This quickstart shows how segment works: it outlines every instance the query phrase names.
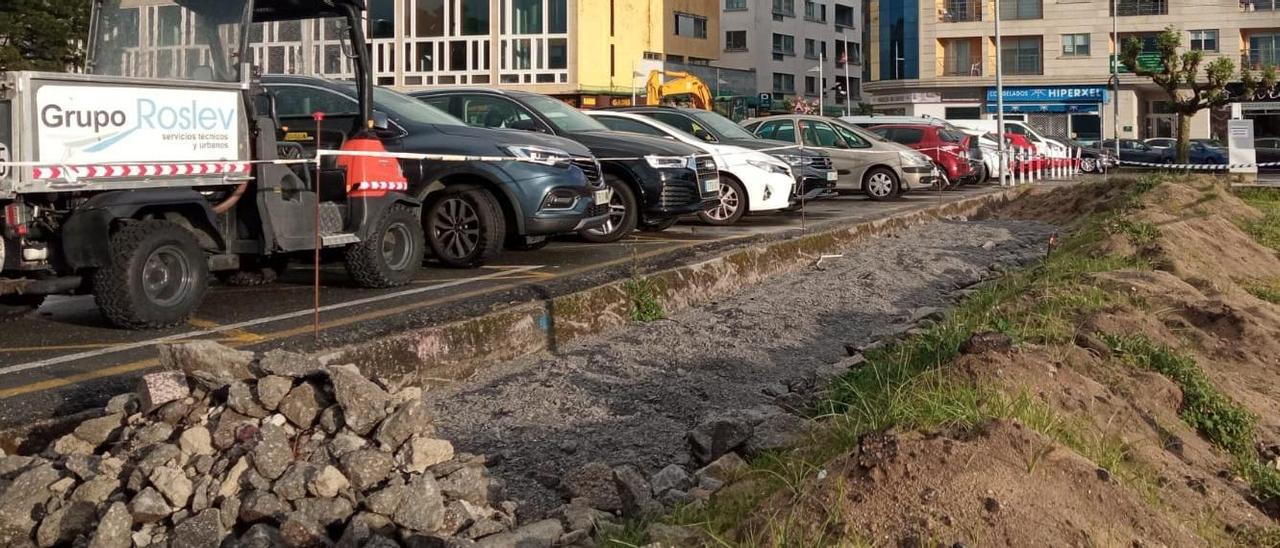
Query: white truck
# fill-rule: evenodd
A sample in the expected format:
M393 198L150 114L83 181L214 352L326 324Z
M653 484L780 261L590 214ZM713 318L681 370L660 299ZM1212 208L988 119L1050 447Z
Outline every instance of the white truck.
M87 73L0 72L0 321L36 309L49 294L92 294L105 317L116 326L136 329L169 327L185 322L204 299L211 274L246 284L267 279L294 254L322 247L338 249L354 282L364 287L391 287L408 283L421 266L424 246L418 202L401 192L396 160L380 157L330 157L318 165L281 163L280 159L300 156L300 146L282 141L272 99L260 86L250 65L249 29L254 23L320 18L343 22L343 51L352 58L360 93L361 127L330 127L355 142L382 123L371 109L372 80L362 29L363 0L96 0L93 5ZM369 172L393 174L371 182Z

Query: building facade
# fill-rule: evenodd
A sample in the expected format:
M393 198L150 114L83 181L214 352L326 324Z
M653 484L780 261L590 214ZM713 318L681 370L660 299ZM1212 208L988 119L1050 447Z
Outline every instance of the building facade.
M397 89L410 90L444 86L477 85L521 89L554 95L580 106L629 105L635 91L642 93L649 69L662 68L664 61L708 65L720 54L719 0L370 0L365 32L370 44L375 83ZM250 41L255 44L252 62L266 73L313 74L339 78L352 78L353 68L340 39L341 29L336 22L296 21L258 25Z
M723 0L720 24L723 30L720 65L740 69L754 69L757 74L755 94L769 94L772 101L778 102L799 96L815 102L822 96L829 112L843 112L846 101L856 102L860 99L863 67L863 29L862 4L860 0Z
M949 118L987 118L995 115L996 47L1002 50L1006 116L1024 120L1047 134L1089 141L1112 137L1114 127L1122 139L1175 136L1177 119L1168 106L1167 96L1147 79L1121 71L1119 94L1110 89L1112 53L1117 49L1112 37L1112 2L1121 45L1131 36L1144 42L1144 50L1155 51L1155 36L1167 26L1182 31L1184 47L1204 51L1207 61L1222 56L1255 67L1280 62L1280 0L1000 0L1003 43L997 46L994 35L995 0L871 0L867 14L870 79L863 86L876 113L926 115ZM1280 120L1268 113L1280 111L1267 101L1245 100L1218 112L1203 111L1192 120L1191 136L1225 138L1226 121L1232 112L1256 119L1258 135L1280 132Z

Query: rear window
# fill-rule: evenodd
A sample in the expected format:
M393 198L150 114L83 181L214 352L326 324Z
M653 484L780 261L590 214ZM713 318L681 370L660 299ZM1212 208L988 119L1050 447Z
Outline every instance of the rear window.
M916 128L891 128L886 137L895 142L906 145L914 145L920 143L924 138L924 130Z
M938 131L939 137L943 142L958 143L963 143L966 136L964 133L950 130L943 129Z

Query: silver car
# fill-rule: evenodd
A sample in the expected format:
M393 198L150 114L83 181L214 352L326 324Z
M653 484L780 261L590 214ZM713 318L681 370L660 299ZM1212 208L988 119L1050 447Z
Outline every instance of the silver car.
M937 172L930 158L908 147L888 141L862 129L835 119L805 115L780 115L746 120L742 125L761 138L799 143L805 147L820 149L829 153L839 175L837 190L860 192L874 200L888 199L914 189L930 188L938 181Z

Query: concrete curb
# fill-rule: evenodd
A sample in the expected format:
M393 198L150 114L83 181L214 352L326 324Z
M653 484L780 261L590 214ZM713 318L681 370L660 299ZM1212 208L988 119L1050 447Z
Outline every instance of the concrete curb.
M464 379L490 364L555 349L579 339L602 335L629 324L633 290L628 287L637 280L625 279L544 300L519 303L464 320L418 329L328 351L319 356L324 363L359 363L368 375L408 375L417 383L428 384ZM990 207L1006 203L1030 187L1019 187L843 227L830 227L811 234L734 250L701 262L676 267L640 277L667 314L710 301L766 279L813 264L822 254L833 253L864 241L949 216L970 216Z

